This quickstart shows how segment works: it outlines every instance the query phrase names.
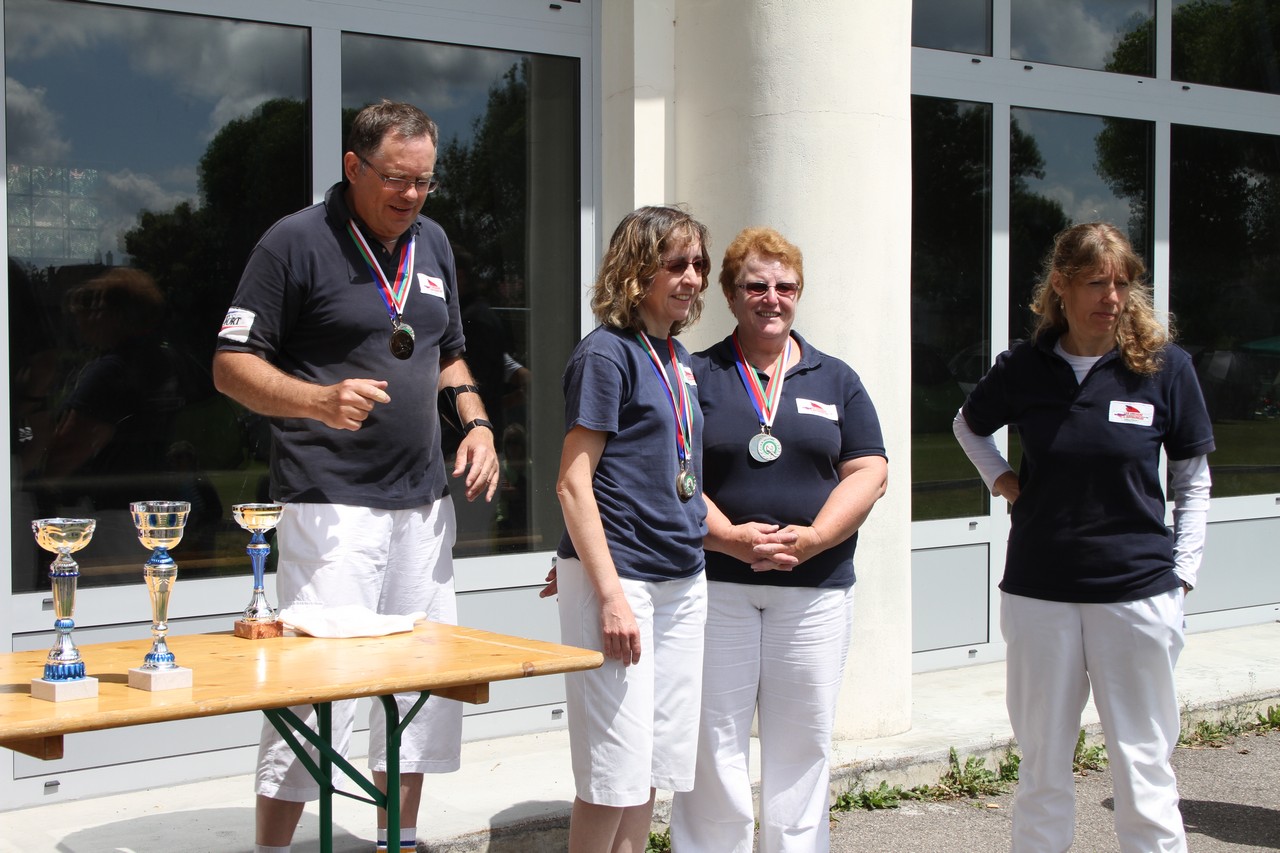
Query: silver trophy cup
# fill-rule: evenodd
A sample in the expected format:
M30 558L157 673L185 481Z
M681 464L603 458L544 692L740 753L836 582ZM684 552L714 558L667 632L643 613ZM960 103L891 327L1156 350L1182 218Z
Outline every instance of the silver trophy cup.
M149 589L153 618L152 625L153 645L145 657L141 670L160 671L177 669L175 659L166 642L168 613L172 589L177 577L177 565L167 551L180 543L191 504L183 501L144 501L130 503L130 511L142 545L153 550L152 556L144 566L144 575Z
M47 518L32 521L32 527L36 540L40 547L57 555L49 567L54 602L56 638L45 664L43 678L48 681L70 681L86 678L85 664L72 638L76 589L79 576L78 566L70 555L88 545L96 526L96 520L79 518Z
M251 533L251 538L246 550L251 561L253 572L253 590L252 597L236 626L236 635L255 638L280 633L273 630L277 625L277 610L270 605L265 593L265 565L270 552L270 546L264 535L278 524L283 508L279 503L246 503L233 506L233 517L242 528Z

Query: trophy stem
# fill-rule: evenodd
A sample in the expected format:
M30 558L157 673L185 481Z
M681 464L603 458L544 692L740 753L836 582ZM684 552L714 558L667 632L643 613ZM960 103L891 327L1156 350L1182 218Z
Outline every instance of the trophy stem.
M253 573L253 592L251 600L243 614L244 619L251 621L270 621L276 618L276 610L270 606L265 594L265 566L270 550L263 531L254 530L246 552L251 561Z
M54 601L55 619L54 625L57 635L44 667L44 679L51 681L82 679L86 674L85 665L72 637L74 622L72 618L74 610L76 590L79 576L78 565L66 552L60 552L51 565L50 574Z
M172 588L177 576L177 566L168 553L167 548L160 546L154 549L153 555L144 566L144 575L149 590L153 617L151 631L153 638L152 648L145 656L142 670L168 670L177 668L174 655L167 647L168 614Z

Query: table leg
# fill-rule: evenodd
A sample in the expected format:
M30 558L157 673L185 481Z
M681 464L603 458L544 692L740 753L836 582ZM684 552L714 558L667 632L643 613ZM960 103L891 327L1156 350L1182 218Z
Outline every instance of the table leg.
M333 762L331 757L332 749L319 751L319 767L321 775L319 782L320 793L319 810L320 853L333 853L333 797L332 772ZM331 702L314 705L317 716L318 733L322 742L326 744L332 745Z
M402 823L400 792L400 752L403 733L429 697L429 692L423 692L401 721L394 695L379 697L382 702L386 717L386 802L388 850L396 849L392 845L399 846Z
M380 696L386 716L387 791L381 791L331 745L331 706L327 703L315 705L317 717L315 729L311 728L289 708L264 709L263 713L288 744L298 760L318 783L320 790L320 844L322 853L332 853L333 820L332 815L332 795L336 793L371 804L387 811L389 847L393 839L398 843L402 816L400 812L400 752L403 733L430 696L430 691L423 691L401 720L394 696ZM367 796L363 797L334 789L332 774L335 767L364 791ZM311 744L317 751L319 760L311 759L299 737Z

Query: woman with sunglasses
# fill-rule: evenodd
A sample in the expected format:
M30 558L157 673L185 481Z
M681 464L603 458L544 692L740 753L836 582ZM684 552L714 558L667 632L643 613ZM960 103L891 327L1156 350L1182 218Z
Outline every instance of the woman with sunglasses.
M850 638L857 531L887 487L887 462L876 411L857 374L847 364L818 350L791 329L804 284L802 252L772 228L748 228L727 248L718 280L737 325L731 336L692 359L704 424L704 471L707 506L708 615L705 636L701 720L694 788L675 795L671 827L673 849L686 853L750 853L755 829L748 755L752 720L758 713L762 776L758 851L765 853L826 851L829 847L828 789L831 731Z
M591 294L592 310L600 324L578 344L564 372L566 431L556 489L567 526L544 597L557 591L563 643L602 651L605 661L600 669L566 675L569 735L576 792L569 833L569 853L646 850L656 789L687 790L693 782L706 600L703 547L705 508L699 483L702 424L687 351L672 337L699 317L708 269L706 228L678 208L644 207L625 217L614 232Z

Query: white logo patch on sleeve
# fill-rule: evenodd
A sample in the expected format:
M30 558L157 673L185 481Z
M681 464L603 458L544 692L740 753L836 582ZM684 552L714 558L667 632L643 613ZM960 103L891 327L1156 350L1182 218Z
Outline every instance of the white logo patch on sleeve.
M1110 401L1108 421L1115 423L1122 423L1149 426L1153 425L1154 415L1154 405L1147 403L1119 401Z
M219 338L241 343L247 342L251 328L256 317L254 312L232 306L229 310L224 320L219 333Z
M838 421L838 411L835 405L803 398L796 398L797 410L799 414L817 415L832 421Z
M425 273L418 273L419 288L421 293L437 297L441 299L445 299L445 291L443 279L423 274Z

